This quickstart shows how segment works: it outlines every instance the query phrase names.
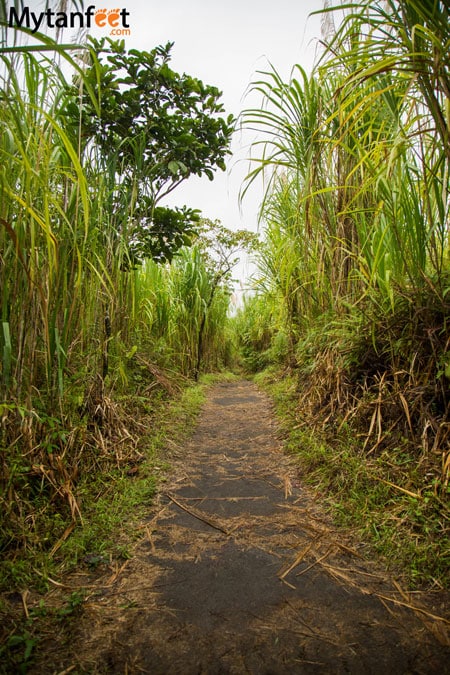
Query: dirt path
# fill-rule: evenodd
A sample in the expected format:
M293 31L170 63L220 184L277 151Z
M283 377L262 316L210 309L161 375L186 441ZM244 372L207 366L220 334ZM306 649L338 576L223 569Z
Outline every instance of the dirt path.
M98 581L65 654L53 650L47 672L148 673L155 675L234 674L357 673L449 673L450 653L445 623L403 606L411 600L384 579L382 570L362 560L358 552L335 532L310 496L295 478L293 467L281 451L271 407L265 396L249 381L216 385L212 390L193 437L186 446L177 450L174 460L176 471L160 496L144 526L148 537L123 569ZM427 605L426 612L442 614L443 607ZM36 672L45 673L41 664Z

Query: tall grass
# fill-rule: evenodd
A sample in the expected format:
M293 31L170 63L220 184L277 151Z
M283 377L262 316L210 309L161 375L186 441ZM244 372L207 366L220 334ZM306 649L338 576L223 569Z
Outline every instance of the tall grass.
M146 261L144 265L134 273L135 289L135 312L134 333L137 339L160 363L177 370L186 377L193 377L198 357L198 339L202 319L206 317L202 366L206 370L215 370L227 361L227 346L223 339L230 297L230 291L225 287L220 287L208 308L214 281L208 269L199 247L194 245L190 248L183 248L171 263L163 266L151 261Z
M257 261L256 295L249 299L237 318L242 354L251 369L277 365L279 379L289 370L295 379L295 394L289 398L295 433L309 437L313 425L331 446L332 466L318 456L310 462L322 472L339 471L355 483L347 497L368 503L359 474L351 475L352 462L376 473L383 484L389 486L389 502L377 505L373 518L379 519L382 508L386 532L397 532L407 550L414 577L435 569L433 557L448 550L448 495L450 476L450 343L448 331L450 312L450 245L449 236L450 24L448 3L407 0L380 0L336 6L342 19L336 30L324 37L322 55L310 75L295 65L287 82L274 69L261 73L253 87L261 96L261 106L243 111L242 122L259 134L252 148L253 167L243 185L243 197L253 181L263 178L266 189L261 209L264 239ZM408 494L417 501L405 511L401 501ZM308 455L308 442L297 445L301 455ZM323 10L328 17L337 10ZM410 540L416 541L413 555Z
M448 372L449 346L447 328L449 312L449 146L448 141L450 93L448 48L450 37L449 15L446 4L393 0L355 3L345 9L343 21L325 45L324 53L310 76L296 65L287 83L275 70L262 73L253 88L262 95L262 107L243 111L243 123L260 133L252 149L254 167L244 184L243 195L253 181L264 175L267 187L262 207L266 238L259 259L259 285L269 302L281 302L297 365L309 373L315 372L320 381L305 403L313 410L325 406L329 422L341 410L341 420L357 416L358 402L371 394L386 402L386 425L378 432L371 416L358 415L371 444L379 447L397 432L423 447L441 448L445 459L433 468L444 488L449 480L448 444L450 440Z
M214 279L199 249L182 250L170 265L160 266L150 260L135 270L129 265L127 223L131 221L135 207L134 191L121 189L120 205L117 198L117 158L112 153L107 162L93 143L87 144L82 135L79 101L67 79L75 75L80 94L85 90L98 111L102 100L95 97L83 75L83 61L96 58L86 49L74 53L43 35L36 34L36 48L16 43L14 49L1 52L0 117L0 458L2 518L0 522L0 546L6 558L31 550L50 551L70 523L82 521L82 511L77 492L77 481L112 464L119 467L137 457L139 426L121 407L120 401L146 377L148 388L142 385L145 395L156 385L173 394L179 377L191 377L198 361L199 324L205 321L203 368L219 366L226 350L220 337L226 318L229 294L222 286L209 305L209 292ZM70 74L59 66L55 53L71 66ZM6 44L7 28L2 24Z

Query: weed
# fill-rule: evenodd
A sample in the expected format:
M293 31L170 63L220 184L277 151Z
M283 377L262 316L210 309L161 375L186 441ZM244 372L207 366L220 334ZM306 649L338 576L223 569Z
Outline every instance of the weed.
M18 634L14 634L10 636L5 645L0 646L0 660L9 664L10 668L15 668L15 673L25 674L32 664L33 658L33 653L38 642L38 639L34 637L28 630Z
M58 610L57 615L60 619L66 619L69 617L74 617L81 613L83 602L84 604L85 599L85 595L84 591L77 590L71 593L64 606Z

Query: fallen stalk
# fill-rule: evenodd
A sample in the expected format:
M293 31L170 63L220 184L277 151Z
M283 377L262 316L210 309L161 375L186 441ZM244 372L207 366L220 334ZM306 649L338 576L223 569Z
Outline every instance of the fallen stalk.
M219 531L220 531L230 537L231 531L224 529L221 525L201 514L197 510L189 508L180 502L174 497L169 493L164 494L175 504L180 508L202 522Z

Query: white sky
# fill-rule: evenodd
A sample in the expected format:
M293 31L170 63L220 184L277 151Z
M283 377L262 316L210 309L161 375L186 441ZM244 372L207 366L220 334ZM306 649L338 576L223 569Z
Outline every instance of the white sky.
M223 93L222 99L227 113L237 116L242 109L251 103L250 99L244 100L244 94L259 70L268 70L270 61L282 76L288 78L294 64L299 63L307 70L311 68L315 55L317 40L320 36L320 17L308 17L309 12L322 8L323 0L224 0L220 2L213 0L156 0L128 0L126 7L130 14L129 20L132 36L125 38L127 45L146 50L171 40L175 43L172 52L172 67L179 72L185 72L219 88ZM253 229L256 225L259 198L255 193L245 202L241 214L238 205L238 193L249 164L242 160L249 155L245 146L251 137L243 138L237 132L232 145L233 154L227 161L228 173L217 170L215 180L192 178L172 194L170 203L200 208L206 217L217 219L230 228L244 227ZM258 104L258 100L253 98L253 104Z
M309 13L322 8L324 0L191 0L123 0L115 2L92 3L96 9L125 8L129 13L128 20L132 34L124 38L126 47L150 51L156 45L174 42L171 65L173 69L201 79L204 83L216 86L224 93L222 99L227 114L231 113L237 116L244 107L259 104L259 99L244 99L245 92L259 70L269 70L269 61L284 78L288 79L292 68L297 62L309 72L315 58L318 40L321 34L321 18L317 16L308 18ZM258 208L263 188L254 187L240 210L238 202L238 193L248 168L248 144L253 138L248 131L246 136L236 133L232 145L233 154L227 161L228 172L217 171L214 181L193 177L174 191L166 201L168 205L188 206L201 209L204 216L212 220L219 219L224 225L233 229L256 229ZM43 11L43 0L25 0L24 4L32 11ZM108 35L108 30L95 28L91 33L97 37ZM237 274L241 278L246 277L244 262ZM67 11L78 9L68 0ZM55 0L49 4L57 11L59 3ZM89 0L85 0L85 8L91 4Z

